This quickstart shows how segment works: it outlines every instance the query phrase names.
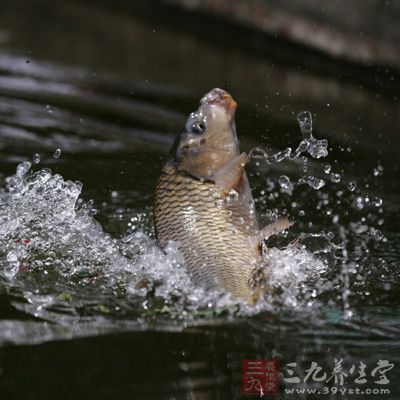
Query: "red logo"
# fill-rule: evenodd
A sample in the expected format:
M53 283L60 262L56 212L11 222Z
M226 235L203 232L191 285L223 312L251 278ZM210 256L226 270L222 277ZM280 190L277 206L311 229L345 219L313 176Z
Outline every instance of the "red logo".
M242 359L242 395L255 395L259 397L270 395L274 395L278 393L279 365L279 361L276 359Z

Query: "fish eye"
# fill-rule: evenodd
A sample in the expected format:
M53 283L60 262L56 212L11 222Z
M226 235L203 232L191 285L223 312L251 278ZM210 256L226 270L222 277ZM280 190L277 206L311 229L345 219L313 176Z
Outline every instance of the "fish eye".
M203 133L206 129L206 124L204 120L205 119L194 119L190 118L187 122L186 126L186 130L188 133L195 134L199 134Z

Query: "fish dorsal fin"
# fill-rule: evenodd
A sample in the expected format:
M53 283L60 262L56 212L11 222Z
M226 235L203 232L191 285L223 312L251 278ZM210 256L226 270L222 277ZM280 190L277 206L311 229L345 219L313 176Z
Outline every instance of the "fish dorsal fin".
M213 179L216 184L226 192L228 192L232 189L239 191L242 183L244 174L245 166L249 160L249 156L245 153L243 153L228 162L223 166L213 175Z

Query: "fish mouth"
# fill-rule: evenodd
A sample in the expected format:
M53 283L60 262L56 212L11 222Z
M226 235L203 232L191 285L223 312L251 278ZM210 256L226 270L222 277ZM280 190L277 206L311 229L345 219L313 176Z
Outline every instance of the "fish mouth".
M229 93L219 88L215 88L207 93L200 101L200 105L212 105L214 104L222 106L231 117L233 117L237 107L237 104Z

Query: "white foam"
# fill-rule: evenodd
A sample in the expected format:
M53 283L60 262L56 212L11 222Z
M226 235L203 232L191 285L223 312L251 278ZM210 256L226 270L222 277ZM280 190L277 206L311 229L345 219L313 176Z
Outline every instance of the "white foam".
M173 242L163 252L147 234L140 230L117 240L105 232L93 216L93 207L79 198L83 185L79 182L66 181L46 168L32 173L30 162L19 164L16 175L7 178L6 189L0 192L0 274L10 288L17 282L21 286L26 304L22 302L18 307L37 316L50 318L46 310L62 305L66 297L71 297L68 301L68 306L74 308L77 296L81 308L100 301L104 295L114 297L118 287L119 294L114 303L135 298L145 311L149 306L149 299L159 299L172 314L188 315L192 312L208 310L212 313L228 312L252 314L269 308L270 299L253 307L247 306L243 301L232 298L229 294L207 290L193 284L185 267L183 259L176 246ZM271 249L263 256L271 286L282 289L281 302L288 307L298 307L300 294L309 277L313 277L324 269L324 265L305 250L294 246L283 250ZM31 275L54 283L54 291L39 287L34 292L29 285L24 287L24 277ZM94 286L99 288L97 300L89 288ZM63 286L62 297L56 289L61 279ZM54 321L54 311L50 316Z

